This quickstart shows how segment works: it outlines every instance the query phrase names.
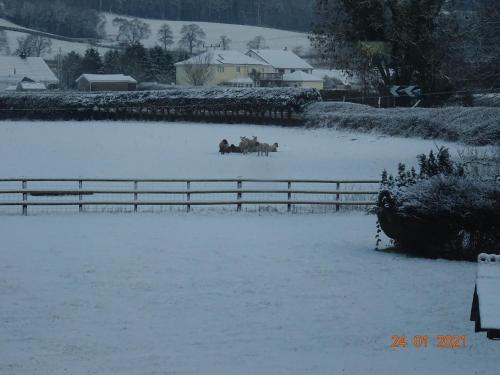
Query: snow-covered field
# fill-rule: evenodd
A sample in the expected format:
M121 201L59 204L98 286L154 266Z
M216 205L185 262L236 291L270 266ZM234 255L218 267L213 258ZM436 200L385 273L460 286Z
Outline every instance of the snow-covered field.
M486 339L485 334L475 334L469 318L476 266L471 263L427 260L374 251L375 217L361 213L320 215L288 215L213 212L193 214L42 214L27 216L0 216L0 374L9 374L302 374L425 374L437 371L453 374L498 374L499 344ZM0 122L0 176L56 177L210 177L377 178L383 168L395 169L399 161L413 163L416 155L435 147L434 142L340 132L330 129L305 129L243 125L80 122ZM217 143L224 137L234 144L243 134L281 143L280 152L269 157L217 154ZM437 335L466 335L467 347L453 350L437 348ZM391 349L391 335L408 335L409 349ZM428 335L430 347L418 349L411 346L414 335Z
M373 251L375 218L371 216L234 215L87 215L15 217L2 218L0 264L0 373L5 374L239 374L427 374L435 372L462 375L477 374L498 375L499 344L473 332L473 323L468 321L475 277L475 264L469 263L416 259ZM430 348L391 349L391 335L428 335ZM467 347L454 350L437 348L437 335L467 335Z
M310 42L306 33L302 33L262 27L242 25L217 23L162 20L140 19L149 24L152 32L151 37L143 43L147 46L152 47L158 44L157 37L158 31L163 24L168 24L171 28L174 35L174 41L177 42L181 37L180 33L182 26L193 23L201 27L206 32L206 45L214 45L219 44L221 35L226 35L232 40L230 48L243 51L247 50L247 43L257 36L262 36L266 39L266 44L269 48L280 49L286 47L291 50L295 47L300 46L306 50L310 48ZM130 19L130 17L125 17L114 14L104 13L106 20L106 33L109 38L116 38L118 31L117 27L113 25L113 18L120 17Z
M416 164L416 155L436 148L436 141L398 138L360 134L324 129L287 128L275 126L172 123L118 122L26 122L5 121L0 124L0 176L11 177L60 177L169 178L235 178L240 176L246 178L313 178L336 179L378 179L384 168L395 172L400 161L410 165ZM218 144L225 137L229 142L237 144L241 136L257 136L260 140L270 143L279 142L279 152L267 158L250 155L228 155L223 157L218 154ZM457 150L457 146L440 141L438 145L448 145L453 153Z

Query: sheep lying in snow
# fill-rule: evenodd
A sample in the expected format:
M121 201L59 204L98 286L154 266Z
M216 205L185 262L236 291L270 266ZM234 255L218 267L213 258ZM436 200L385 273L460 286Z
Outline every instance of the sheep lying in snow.
M234 144L229 145L228 141L225 138L219 145L219 152L223 155L227 153L241 153L245 154L252 153L256 152L259 156L264 155L268 156L270 152L277 152L279 146L277 142L271 145L267 143L260 143L255 135L252 139L245 137L240 137L241 140L239 146L235 146Z
M229 149L230 147L228 141L225 139L224 139L220 142L219 147L219 151L223 156L225 153L229 153Z
M232 144L230 145L228 141L225 139L223 139L219 144L219 153L223 154L222 155L226 154L235 153L241 153L241 151L239 147Z

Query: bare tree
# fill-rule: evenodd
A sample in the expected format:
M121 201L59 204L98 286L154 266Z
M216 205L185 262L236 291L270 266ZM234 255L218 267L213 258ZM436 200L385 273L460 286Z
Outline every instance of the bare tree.
M184 72L186 80L193 86L203 86L209 82L213 78L214 72L214 68L212 64L213 56L212 52L208 52L192 58L184 65Z
M230 45L232 41L230 38L225 35L221 35L220 38L220 46L222 50L226 50L230 49Z
M199 26L195 24L190 24L182 26L181 33L182 37L179 41L179 45L181 48L185 48L192 54L194 49L203 45L203 41L206 37L206 33Z
M14 54L21 55L39 57L46 53L51 53L52 42L50 39L43 37L31 34L24 37L17 38L18 47Z
M258 50L268 48L266 47L265 38L262 36L257 36L247 43L248 48Z
M126 45L132 45L140 43L141 41L150 37L151 35L150 25L136 18L131 20L129 20L122 18L118 17L113 20L113 25L118 27L118 31L117 40Z
M163 24L158 31L157 35L158 37L159 42L163 45L164 50L167 50L168 46L172 45L174 43L172 30L168 24Z

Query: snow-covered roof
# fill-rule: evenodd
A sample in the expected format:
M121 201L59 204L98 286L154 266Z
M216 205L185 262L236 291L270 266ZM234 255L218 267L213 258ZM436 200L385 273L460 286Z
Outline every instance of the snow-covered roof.
M20 82L17 87L17 89L29 91L31 91L46 90L47 88L44 83L40 82Z
M253 58L242 53L238 51L228 50L217 50L213 51L208 51L199 55L193 57L189 59L175 64L175 65L204 64L209 61L211 65L270 65L266 63Z
M324 80L318 77L311 74L306 73L302 71L295 71L294 73L284 74L283 77L283 81L294 82L321 82Z
M252 53L260 57L261 59L277 69L314 69L311 65L301 58L292 52L287 50L278 50L264 49L262 50L251 50L247 53Z
M122 74L83 74L75 81L78 82L83 79L87 80L89 82L98 83L96 82L103 83L138 83L135 79L129 76Z
M26 77L38 82L43 82L47 84L57 84L59 81L55 75L46 63L41 57L29 57L23 58L15 56L0 56L0 81L12 83L16 83Z

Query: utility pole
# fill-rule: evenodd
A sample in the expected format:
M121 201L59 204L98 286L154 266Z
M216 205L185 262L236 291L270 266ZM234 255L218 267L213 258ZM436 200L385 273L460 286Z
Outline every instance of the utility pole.
M261 0L257 0L257 26L261 26Z
M63 81L63 77L62 58L62 49L60 46L57 59L58 71L59 85L62 86Z

